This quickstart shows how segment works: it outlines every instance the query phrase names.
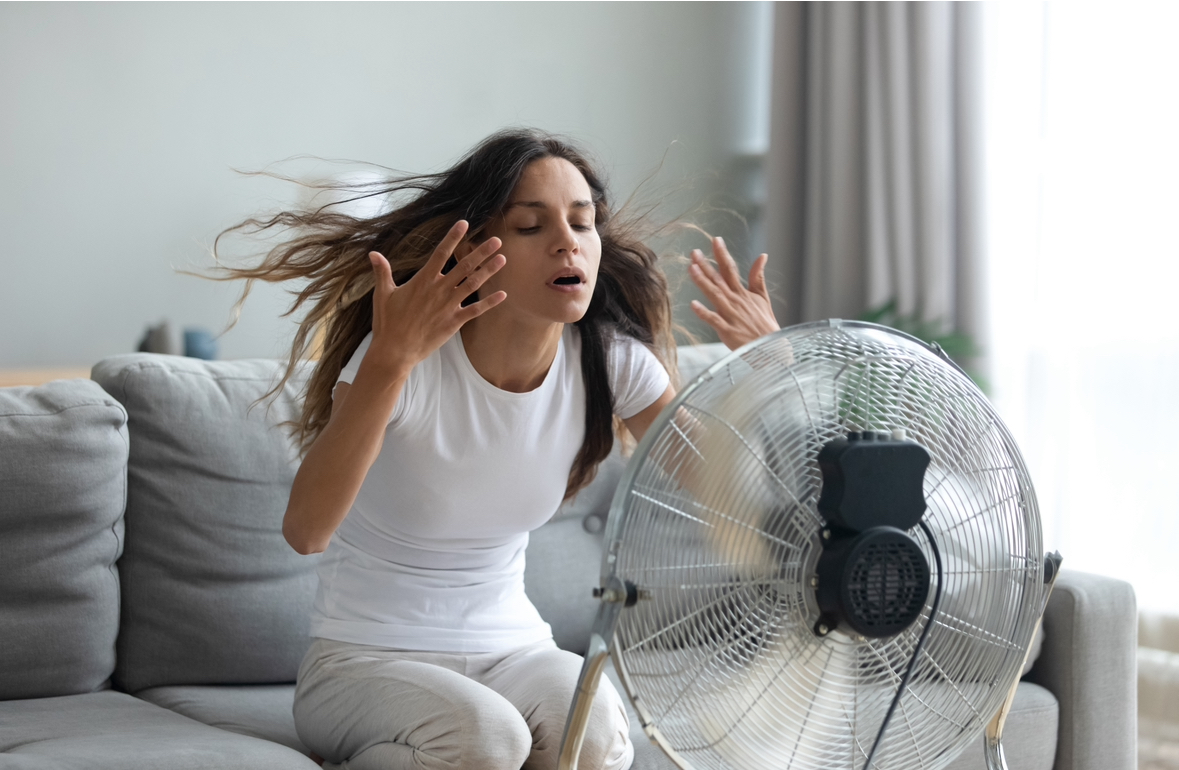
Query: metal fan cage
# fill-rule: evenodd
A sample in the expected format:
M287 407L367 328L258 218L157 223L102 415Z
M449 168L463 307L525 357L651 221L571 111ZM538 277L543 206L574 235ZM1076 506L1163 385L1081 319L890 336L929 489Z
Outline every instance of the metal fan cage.
M601 584L615 578L635 584L644 598L621 612L611 649L615 665L647 731L682 768L761 768L862 768L929 615L934 591L917 621L896 636L869 640L839 629L819 636L813 586L823 524L816 505L823 481L815 458L826 442L856 430L902 431L927 448L932 459L925 476L926 516L944 564L943 598L925 646L872 765L883 770L942 768L979 735L1017 678L1040 611L1043 566L1039 518L1030 481L1012 438L983 395L962 372L912 337L872 324L832 321L793 327L745 347L713 366L682 391L639 445L612 505ZM910 532L934 564L929 541L916 527Z

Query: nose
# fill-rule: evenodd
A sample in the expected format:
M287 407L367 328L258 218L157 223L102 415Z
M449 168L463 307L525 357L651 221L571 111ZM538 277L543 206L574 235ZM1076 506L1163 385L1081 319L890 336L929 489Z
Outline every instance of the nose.
M554 252L559 255L564 254L576 254L579 250L579 242L571 226L565 222L558 230L554 246Z

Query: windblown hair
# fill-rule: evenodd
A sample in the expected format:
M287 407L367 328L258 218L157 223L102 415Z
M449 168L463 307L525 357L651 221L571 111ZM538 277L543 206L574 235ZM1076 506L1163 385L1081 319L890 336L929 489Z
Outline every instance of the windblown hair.
M223 232L214 244L214 257L222 237L235 233L250 235L290 232L290 237L270 250L256 267L218 267L217 280L246 280L239 308L256 280L274 283L305 281L286 315L307 309L296 332L284 376L271 393L280 391L321 335L323 349L307 384L301 416L293 425L295 437L304 452L325 428L331 414L333 389L340 371L372 328L374 279L367 253L376 250L387 257L398 286L422 268L446 232L459 218L469 221L468 240L483 241L482 232L505 208L527 165L544 158L562 158L577 168L590 186L602 251L597 283L587 312L576 324L581 336L581 363L586 395L585 436L568 476L566 500L593 480L598 464L608 456L614 441L614 404L607 371L609 347L616 332L645 343L674 376L675 350L669 289L654 252L643 241L653 233L646 216L632 216L613 210L604 181L583 153L564 139L533 130L511 128L488 137L451 168L435 174L400 176L379 183L332 187L352 194L348 202L370 197L400 201L392 210L367 218L351 216L332 203L309 211L283 212L267 218L251 218Z

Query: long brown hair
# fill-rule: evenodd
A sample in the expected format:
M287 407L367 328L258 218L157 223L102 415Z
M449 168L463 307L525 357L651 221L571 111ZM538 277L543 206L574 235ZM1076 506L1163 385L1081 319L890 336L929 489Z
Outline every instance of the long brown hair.
M368 218L351 216L332 203L309 211L287 211L265 218L251 218L223 232L214 244L214 256L222 238L234 232L250 235L290 231L291 237L269 251L256 267L218 269L219 280L246 280L239 307L255 281L275 282L304 281L287 315L307 309L295 335L284 376L273 391L277 393L308 354L317 335L322 335L322 352L308 382L301 416L293 425L296 440L305 451L331 418L332 391L342 368L372 328L373 273L366 253L376 250L386 256L399 286L421 268L448 229L460 218L469 221L468 239L481 240L481 231L502 212L527 165L551 157L567 160L581 172L591 189L602 252L596 288L585 316L575 323L581 335L581 363L586 396L585 436L569 474L565 497L571 497L593 479L598 464L608 456L614 441L614 405L607 370L608 350L615 332L632 337L647 345L674 376L675 353L670 296L666 279L657 265L657 255L643 240L652 233L644 217L621 215L612 208L605 183L585 154L565 139L531 129L509 129L489 136L452 167L436 174L400 176L376 183L334 186L350 195L349 201L376 196L402 202L391 210Z

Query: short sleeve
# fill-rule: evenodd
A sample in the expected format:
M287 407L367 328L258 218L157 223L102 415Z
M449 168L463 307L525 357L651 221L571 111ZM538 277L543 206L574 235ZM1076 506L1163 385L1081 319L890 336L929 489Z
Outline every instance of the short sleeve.
M370 346L373 333L369 332L364 338L353 354L344 366L337 378L337 383L342 382L352 384L362 361Z
M337 378L337 383L352 383L359 369L361 363L371 344L372 334L371 331L361 342L353 354L341 370ZM416 384L413 371L411 376L404 386L390 417L389 424L393 425L399 423L408 410Z
M619 334L614 338L609 357L609 373L614 401L614 412L623 419L629 419L654 403L666 390L670 382L668 372L652 352L635 338Z

